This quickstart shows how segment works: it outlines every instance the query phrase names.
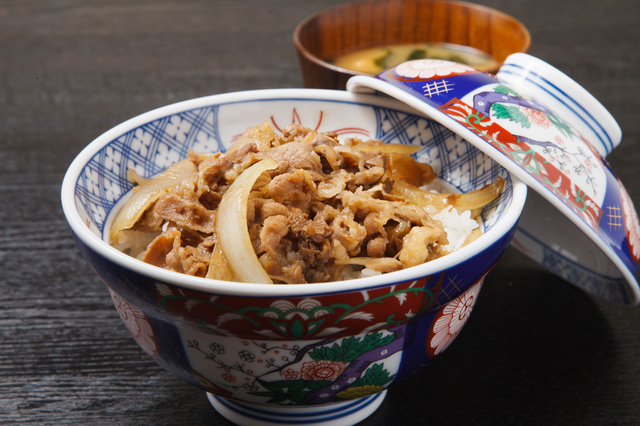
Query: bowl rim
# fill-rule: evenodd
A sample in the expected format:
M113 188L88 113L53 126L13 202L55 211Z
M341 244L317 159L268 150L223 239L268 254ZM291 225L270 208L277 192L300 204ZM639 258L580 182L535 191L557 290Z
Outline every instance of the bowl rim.
M131 118L106 131L83 148L68 167L62 183L60 195L64 215L72 231L81 242L107 260L125 268L158 281L208 293L244 296L277 296L281 297L314 295L363 290L415 280L443 271L464 261L490 247L516 226L526 200L527 188L523 182L508 171L513 187L511 204L498 223L478 239L454 252L433 261L398 271L371 277L332 282L290 285L272 285L249 283L233 285L226 281L215 280L192 276L170 271L145 263L118 250L96 235L86 226L77 209L75 199L75 187L84 167L95 154L119 136L144 124L166 116L197 108L224 103L286 99L294 98L308 100L329 101L387 108L417 115L423 114L394 99L381 96L326 89L286 89L253 90L218 94L191 99L160 107Z
M358 75L370 75L370 74L352 70L334 65L310 52L300 38L300 34L304 27L314 20L323 15L330 12L348 8L355 3L361 4L368 4L385 3L391 1L406 1L404 0L360 0L355 2L342 4L324 9L312 14L299 23L294 30L293 39L294 44L299 53L309 60L317 65L330 70L353 76ZM425 2L443 4L451 4L489 12L500 16L517 24L523 32L524 38L523 46L520 52L528 52L531 46L531 34L526 25L521 21L515 17L503 11L487 6L470 2L457 0L421 0ZM474 47L465 45L465 47Z

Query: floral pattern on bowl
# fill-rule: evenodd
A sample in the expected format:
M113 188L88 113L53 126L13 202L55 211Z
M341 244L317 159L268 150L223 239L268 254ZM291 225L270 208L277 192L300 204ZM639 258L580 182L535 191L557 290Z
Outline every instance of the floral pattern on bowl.
M119 315L133 338L151 358L186 381L207 391L210 403L224 416L236 423L262 421L266 424L284 424L293 417L309 425L334 420L346 424L359 422L379 407L388 389L431 362L454 341L471 312L484 278L509 246L526 197L526 186L498 163L448 129L394 100L339 91L286 89L217 95L174 104L136 117L103 134L80 153L66 174L62 192L63 207L82 255L105 283ZM472 243L440 259L405 270L360 279L331 283L293 285L237 284L183 275L149 265L112 248L106 240L112 217L133 187L126 175L131 168L147 178L186 156L189 151L224 152L245 129L268 119L277 130L292 122L347 137L376 138L386 142L418 146L417 159L431 163L437 175L463 192L480 188L500 176L505 178L504 192L481 212L485 234Z
M357 76L348 81L348 90L355 91L373 89L395 97L448 127L491 156L520 178L537 193L530 197L520 222L514 245L555 273L576 285L605 299L624 304L636 304L640 299L640 288L637 281L640 226L636 210L625 189L604 158L620 142L621 132L615 120L592 96L561 72L528 54L514 54L507 59L496 76L478 71L468 66L441 60L420 60L410 61L389 69L375 77Z

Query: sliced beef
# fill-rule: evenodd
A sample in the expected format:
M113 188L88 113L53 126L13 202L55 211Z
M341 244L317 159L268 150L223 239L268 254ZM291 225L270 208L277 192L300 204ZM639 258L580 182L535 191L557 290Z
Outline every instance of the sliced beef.
M425 210L391 193L394 180L400 178L418 186L422 180L432 179L430 167L417 163L411 157L371 151L370 146L381 143L355 140L339 143L335 134L322 134L300 125L286 126L279 137L267 122L246 131L225 153L207 154L190 153L189 157L199 171L192 178L186 179L160 198L137 225L137 229L159 230L162 226L166 230L150 244L143 256L144 261L163 268L198 276L206 276L216 239L216 209L226 190L245 169L267 157L276 161L276 168L260 177L254 185L248 202L247 225L253 247L262 265L275 282L294 284L335 280L351 270L366 267L379 272L388 272L423 263L441 255L441 246L447 244L446 235L440 223L431 219ZM359 144L368 144L368 149L357 149Z

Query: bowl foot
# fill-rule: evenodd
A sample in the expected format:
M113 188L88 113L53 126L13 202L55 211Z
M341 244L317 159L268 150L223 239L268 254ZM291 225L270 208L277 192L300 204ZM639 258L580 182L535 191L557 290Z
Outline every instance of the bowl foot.
M304 425L308 426L333 424L352 425L362 421L376 411L384 399L387 391L350 401L330 405L299 407L284 407L259 405L229 400L207 393L207 398L216 411L228 420L239 425L249 425L253 426L260 425Z

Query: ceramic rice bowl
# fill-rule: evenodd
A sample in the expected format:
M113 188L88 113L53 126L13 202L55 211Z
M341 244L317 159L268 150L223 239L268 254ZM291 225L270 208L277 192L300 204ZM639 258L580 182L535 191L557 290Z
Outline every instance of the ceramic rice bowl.
M105 283L116 308L135 340L150 357L183 379L205 390L212 405L229 420L242 424L320 423L334 420L342 424L355 423L369 416L381 404L387 389L417 369L432 362L458 335L473 307L485 277L509 245L526 198L526 186L490 158L447 129L397 101L382 97L327 90L285 89L224 94L187 101L148 112L111 129L87 146L70 165L62 186L62 207L83 256ZM148 178L186 156L189 149L199 152L223 151L247 128L268 119L277 130L295 122L320 131L335 131L342 138L352 136L420 146L416 159L430 162L438 176L464 192L479 188L501 176L506 179L505 191L482 212L485 235L457 252L431 262L397 272L353 280L319 284L289 285L237 284L188 276L148 265L112 248L106 241L110 219L133 186L126 178L129 168Z

